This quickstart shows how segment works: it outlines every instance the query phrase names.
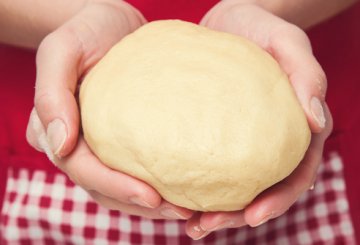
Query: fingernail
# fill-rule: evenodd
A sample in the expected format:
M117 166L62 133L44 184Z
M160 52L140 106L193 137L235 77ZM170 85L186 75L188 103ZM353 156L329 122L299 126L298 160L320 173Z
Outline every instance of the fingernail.
M174 210L169 208L167 208L162 210L161 209L160 214L163 216L167 218L174 219L185 219L187 218L183 216Z
M200 236L192 239L195 240L199 240L205 237L211 233L210 231L206 231Z
M313 117L317 123L320 128L324 128L325 126L326 121L324 113L324 110L322 105L319 99L313 96L310 102L311 112Z
M130 202L137 205L148 208L154 208L156 207L150 204L141 198L139 197L134 196L136 197L133 197L129 198Z
M219 224L214 227L206 229L208 231L213 231L229 228L233 226L234 226L235 222L234 224L234 221L228 220L226 221L225 221Z
M44 127L41 122L35 110L33 110L31 117L33 130L34 130L37 138L37 142L39 146L40 149L45 152L47 156L51 162L55 163L55 157L49 145L46 135Z
M65 141L67 137L67 132L66 127L62 120L60 119L56 119L54 120L48 124L46 136L51 149L53 153L53 154L58 156L62 149L64 145Z
M272 212L261 219L261 221L252 227L256 227L261 225L265 223L276 215L274 214L276 213Z
M37 150L41 152L44 152L44 150L39 143L39 138L41 134L44 130L40 120L37 115L36 111L33 109L30 115L28 126L26 133L26 137L29 143Z
M195 237L192 237L193 240L199 240L203 238L209 234L210 234L210 231L205 231L198 225L197 225L193 227L192 233L195 234ZM201 235L197 236L200 232Z

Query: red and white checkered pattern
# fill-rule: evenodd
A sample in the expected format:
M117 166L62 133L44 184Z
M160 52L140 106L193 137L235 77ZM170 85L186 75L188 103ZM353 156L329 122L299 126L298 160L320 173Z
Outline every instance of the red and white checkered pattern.
M216 245L249 244L355 244L354 232L349 214L349 209L345 191L342 162L338 154L332 154L328 160L321 165L315 189L306 193L298 201L286 214L256 228L229 229L216 232L199 241L194 241L187 237L184 231L184 221L155 221L128 215L115 211L111 211L99 206L80 188L73 185L63 174L49 175L42 171L31 172L25 169L19 170L10 169L8 173L8 180L5 201L0 218L0 244L118 244L154 244L158 245L167 244L171 245L182 244L212 244Z

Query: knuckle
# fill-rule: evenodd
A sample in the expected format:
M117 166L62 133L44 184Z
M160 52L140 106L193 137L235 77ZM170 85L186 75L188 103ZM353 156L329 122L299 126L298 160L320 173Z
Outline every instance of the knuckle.
M72 182L81 187L87 191L92 191L92 189L88 184L88 182L86 176L84 175L84 171L82 171L79 169L78 168L66 169L63 166L67 165L65 164L58 164L58 167L62 169L68 176Z
M80 186L86 190L88 191L91 190L91 189L87 187L83 178L82 175L77 172L71 172L73 173L68 173L68 176L70 179L72 181L79 186Z
M301 28L294 24L287 22L282 26L283 30L280 30L284 32L283 34L288 34L288 36L292 36L299 39L307 42L310 43L310 40L307 35Z
M58 40L58 35L56 31L49 34L43 39L38 48L38 50L36 56L36 60L37 66L41 61L44 57L45 57L47 53L51 51L55 51L59 44L60 40Z
M46 104L51 97L52 97L50 91L48 89L42 88L36 88L36 90L34 100L34 105L37 111L42 105L42 104Z
M75 55L78 53L80 45L75 28L70 25L64 25L55 31L49 34L43 39L38 48L36 56L36 63L37 65L44 59L50 55L53 57L64 55L65 53L68 55Z
M40 53L41 55L41 51L45 50L55 45L53 44L56 43L56 32L53 32L51 33L44 37L44 38L41 42L38 48L38 57L39 55Z
M277 28L273 30L269 38L269 42L268 46L277 49L281 48L284 44L290 45L299 44L303 48L305 48L310 51L312 50L310 40L306 34L302 29L295 25L291 23L286 22L282 22Z
M39 113L43 115L51 112L51 103L54 99L56 97L54 97L52 92L46 88L42 88L40 89L36 89L34 101L34 106Z
M97 204L107 209L114 210L116 210L117 209L113 203L111 202L105 197L99 193L95 191L91 190L87 190L87 192L96 204Z

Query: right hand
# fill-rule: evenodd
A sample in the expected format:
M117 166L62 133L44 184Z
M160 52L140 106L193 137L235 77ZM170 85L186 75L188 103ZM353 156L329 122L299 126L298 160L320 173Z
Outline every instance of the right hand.
M146 21L139 11L123 1L101 0L97 1L90 1L75 16L44 38L39 47L36 58L37 72L35 92L35 106L31 113L27 131L27 140L35 148L46 153L51 161L73 180L77 184L82 187L101 205L111 209L119 210L126 213L156 219L186 219L192 216L192 211L173 205L163 200L156 190L142 181L115 170L106 167L90 150L79 131L80 125L80 119L77 101L77 95L78 82L105 54L112 46L125 36L143 25Z
M312 133L311 143L303 159L297 168L286 178L261 193L244 209L230 212L206 212L195 215L187 221L187 234L195 239L201 238L216 230L227 228L237 228L247 225L254 227L279 216L286 212L295 201L313 185L316 178L317 170L321 162L325 140L330 135L332 128L332 118L325 101L327 84L325 74L312 52L310 42L305 33L298 27L278 17L255 4L248 4L241 0L221 1L210 10L202 20L201 24L209 28L242 36L252 41L269 53L279 64L282 69L287 75L300 104L305 114Z

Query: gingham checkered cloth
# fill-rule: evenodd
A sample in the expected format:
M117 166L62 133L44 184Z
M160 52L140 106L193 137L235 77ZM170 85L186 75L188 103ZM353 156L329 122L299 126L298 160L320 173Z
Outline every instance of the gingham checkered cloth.
M308 192L299 199L287 213L256 228L248 228L230 229L214 232L202 240L194 241L187 237L184 231L184 221L155 221L128 215L115 211L111 211L99 206L80 188L73 185L63 174L49 175L42 171L31 172L25 169L17 170L9 169L5 200L1 214L0 226L1 244L119 244L154 244L158 245L167 244L171 245L206 244L226 245L233 244L355 244L354 232L349 214L349 209L345 191L342 162L338 154L332 154L327 162L322 164L319 170L318 179L314 190Z

